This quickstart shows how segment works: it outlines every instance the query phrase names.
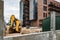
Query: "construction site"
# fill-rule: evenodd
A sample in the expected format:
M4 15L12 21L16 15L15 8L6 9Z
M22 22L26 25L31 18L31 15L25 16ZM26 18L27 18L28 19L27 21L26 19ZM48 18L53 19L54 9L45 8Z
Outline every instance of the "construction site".
M7 2L10 2L10 1L5 2L7 1L5 0L0 0L0 40L60 40L60 2L59 2L55 0L20 0L19 2L19 7L20 8L15 7L17 8L14 8L13 7L13 5L17 6L18 6L18 5L16 5L13 3L15 2L11 0L11 1L12 2L10 3ZM9 9L9 8L14 10L14 9L17 10L15 9L19 9L19 14L18 13L16 10L17 13L13 14L13 12L11 16L10 12L11 14L12 11L9 10L9 11L5 13L5 10ZM19 19L18 18L17 16L19 15ZM9 16L9 20L7 19ZM8 4L8 8L7 5L7 4ZM11 5L12 5L12 7L10 6ZM9 14L7 15L8 12ZM6 16L6 20L5 18Z

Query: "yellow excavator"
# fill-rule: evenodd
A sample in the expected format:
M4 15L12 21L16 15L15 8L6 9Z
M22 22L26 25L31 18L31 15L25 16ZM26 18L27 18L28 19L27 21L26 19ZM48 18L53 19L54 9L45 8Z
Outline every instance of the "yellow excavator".
M14 15L11 15L9 25L10 26L6 28L7 33L21 33L22 28L22 24L21 20L16 19Z

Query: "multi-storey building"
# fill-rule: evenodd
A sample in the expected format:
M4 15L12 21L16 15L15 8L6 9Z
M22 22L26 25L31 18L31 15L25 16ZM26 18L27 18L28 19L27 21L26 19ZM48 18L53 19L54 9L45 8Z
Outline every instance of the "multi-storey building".
M48 17L49 17L50 13L50 10L49 10L51 6L48 6L52 3L56 5L56 6L60 6L60 3L54 0L21 0L20 4L21 2L21 10L20 14L24 14L20 16L23 18L20 19L23 19L23 26L30 26L37 27L35 26L39 27L43 26L42 25L43 18L44 19ZM22 5L22 3L23 3L23 4ZM23 7L22 8L22 6L23 6ZM56 9L57 9L57 8L56 7ZM22 17L22 16L23 16L24 17Z
M25 25L29 26L29 0L21 0L20 5L20 19L22 20L23 24L23 26L27 26Z

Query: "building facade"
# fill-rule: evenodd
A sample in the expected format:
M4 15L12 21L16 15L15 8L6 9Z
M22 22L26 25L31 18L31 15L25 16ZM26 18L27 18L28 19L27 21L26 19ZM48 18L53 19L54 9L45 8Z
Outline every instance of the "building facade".
M24 26L29 26L29 0L21 0L20 5L20 18L22 21L23 26L26 27Z
M25 7L23 7L24 8L23 10L24 10L23 12L26 12L26 13L23 13L23 15L24 17L22 19L23 19L23 23L25 26L29 25L28 26L33 26L33 27L42 27L42 21L43 21L43 19L44 19L50 16L50 10L49 9L50 9L50 6L49 5L50 3L54 3L55 5L60 6L60 3L54 0L24 0L25 4L28 4L28 5L26 5L27 6L25 10ZM24 19L28 19L28 21L25 20ZM28 15L26 16L26 15ZM25 22L25 24L24 23ZM56 9L57 9L57 8ZM27 11L27 12L26 11ZM20 14L21 14L21 13ZM25 16L24 15L25 15Z

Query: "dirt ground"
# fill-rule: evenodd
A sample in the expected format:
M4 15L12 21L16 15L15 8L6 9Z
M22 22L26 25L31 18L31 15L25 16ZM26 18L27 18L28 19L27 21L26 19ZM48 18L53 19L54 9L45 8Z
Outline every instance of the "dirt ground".
M8 36L20 35L32 33L37 33L42 31L42 28L32 27L28 29L27 30L24 26L24 28L22 28L22 32L21 33L17 33L7 34L5 35Z

